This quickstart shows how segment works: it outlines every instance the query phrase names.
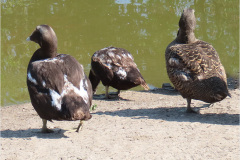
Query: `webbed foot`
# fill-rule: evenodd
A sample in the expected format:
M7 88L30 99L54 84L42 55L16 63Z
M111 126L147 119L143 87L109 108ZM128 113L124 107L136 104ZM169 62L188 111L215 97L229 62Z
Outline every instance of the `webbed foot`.
M43 123L43 125L41 131L43 133L53 133L54 131L50 129L47 128L47 120L46 119L42 119Z

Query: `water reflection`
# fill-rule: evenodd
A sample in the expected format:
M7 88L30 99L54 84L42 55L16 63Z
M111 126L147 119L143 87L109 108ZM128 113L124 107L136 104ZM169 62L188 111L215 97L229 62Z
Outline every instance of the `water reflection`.
M190 6L196 10L197 23L196 34L198 38L213 44L219 54L229 76L234 76L238 70L239 60L238 52L239 48L239 42L238 37L239 33L238 26L239 22L238 9L238 1L188 0L176 0L172 1L162 0L131 0L85 1L81 0L77 1L54 0L50 1L44 0L20 0L16 1L8 0L2 0L1 7L2 28L1 29L1 40L2 44L1 51L1 87L1 104L6 105L15 104L29 101L26 85L26 69L30 58L34 51L38 48L37 44L25 42L25 40L31 33L38 24L48 24L53 27L58 37L59 49L59 53L71 54L85 66L85 71L88 75L90 68L90 58L95 51L108 46L113 46L125 48L133 54L134 58L146 81L150 84L157 87L161 87L162 83L169 82L166 72L164 58L165 47L176 37L179 18L183 9ZM103 87L99 87L100 92L104 91Z
M118 4L123 4L128 5L126 4L131 4L131 0L115 0L115 3Z

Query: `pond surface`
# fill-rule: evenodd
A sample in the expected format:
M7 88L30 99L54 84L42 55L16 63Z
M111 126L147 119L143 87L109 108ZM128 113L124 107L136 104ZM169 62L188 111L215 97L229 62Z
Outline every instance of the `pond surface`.
M228 76L235 76L239 69L239 12L238 8L239 4L238 0L170 0L106 0L102 1L98 0L73 0L69 1L61 0L1 0L1 90L1 106L30 102L26 84L26 71L28 63L33 53L39 46L35 43L25 41L38 24L47 24L51 26L57 34L58 40L58 52L74 56L85 68L85 73L88 75L90 68L90 59L93 53L98 50L105 47L110 46L125 48L133 55L134 59L147 83L153 87L161 87L163 83L170 82L167 76L166 72L164 55L166 47L176 36L178 28L178 23L182 10L187 7L195 8L195 13L197 20L197 27L195 33L197 38L211 43L219 53L222 62L225 67ZM104 88L101 84L98 88L98 93L104 93ZM139 90L142 88L138 87L132 90Z

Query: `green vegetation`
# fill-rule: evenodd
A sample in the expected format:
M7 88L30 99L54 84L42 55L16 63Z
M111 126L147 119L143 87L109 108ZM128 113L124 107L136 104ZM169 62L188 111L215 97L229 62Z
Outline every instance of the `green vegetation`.
M96 104L95 104L91 106L90 111L92 111L96 110L97 106Z

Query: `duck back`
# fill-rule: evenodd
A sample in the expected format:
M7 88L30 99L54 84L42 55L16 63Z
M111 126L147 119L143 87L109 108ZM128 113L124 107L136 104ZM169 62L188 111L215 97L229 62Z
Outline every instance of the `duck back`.
M144 86L145 89L149 89L139 70L136 64L132 55L126 50L122 48L108 47L100 50L94 53L92 57L91 64L91 69L89 77L91 82L92 82L93 90L96 90L96 88L100 80L102 82L104 86L111 86L116 89L121 90L126 90L136 86L140 85Z
M42 60L38 60L30 62L28 67L27 78L27 83L30 96L32 104L35 109L39 115L42 119L51 120L76 120L87 119L91 118L89 111L91 105L92 95L92 91L91 84L86 76L83 71L83 67L72 57L68 55L61 54L53 58Z
M175 40L168 46L165 53L167 73L171 81L184 98L188 98L202 100L209 103L220 101L230 94L228 92L226 76L224 68L220 61L218 54L211 44L206 42L198 40L196 42L189 44L183 44L179 43Z

